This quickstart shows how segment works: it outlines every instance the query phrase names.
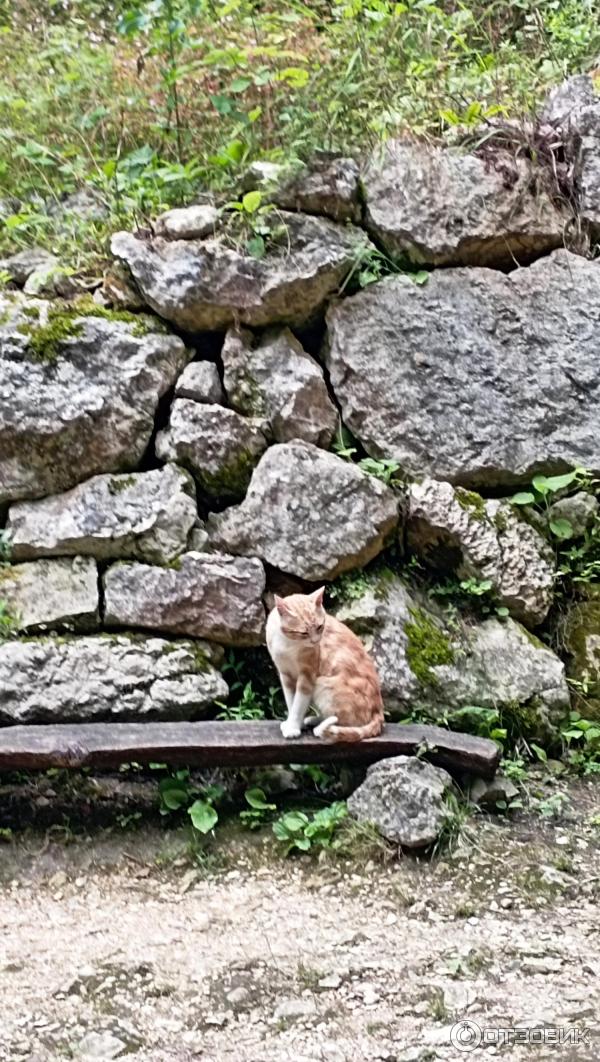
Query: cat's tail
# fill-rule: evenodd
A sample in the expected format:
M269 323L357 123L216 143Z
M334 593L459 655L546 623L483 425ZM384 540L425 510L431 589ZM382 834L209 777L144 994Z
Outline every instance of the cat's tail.
M378 736L383 728L383 720L378 714L368 723L361 726L337 726L337 716L330 716L323 720L313 731L314 736L330 742L356 742Z

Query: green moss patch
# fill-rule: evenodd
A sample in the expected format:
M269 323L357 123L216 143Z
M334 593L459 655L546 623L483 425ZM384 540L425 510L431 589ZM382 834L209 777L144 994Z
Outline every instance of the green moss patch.
M454 649L448 637L444 632L423 609L415 608L410 610L411 622L407 623L404 628L408 640L406 654L409 665L416 678L424 685L436 685L437 680L432 668L453 663L455 658Z
M249 484L254 469L259 458L249 451L243 450L217 473L211 474L203 470L197 472L198 478L205 490L210 494L216 497L221 495L237 497L243 496Z
M128 476L111 478L108 485L109 494L117 495L125 491L136 484L136 478L133 474Z
M462 508L470 511L475 518L482 520L486 519L487 515L485 505L485 501L481 495L475 492L470 491L460 487L456 487L455 492L457 501Z
M84 327L74 319L75 315L67 311L61 311L54 308L49 311L47 323L43 325L23 324L17 326L17 331L27 337L27 352L30 358L36 362L54 364L59 356L62 344L67 340L81 335Z
M54 364L60 355L62 345L66 340L81 336L83 332L83 318L92 317L129 324L132 337L140 338L150 333L167 332L166 326L156 319L147 315L140 315L124 311L111 310L97 305L88 295L71 304L57 305L50 307L46 324L22 323L17 326L17 331L27 338L27 354L35 361L48 364ZM28 307L29 312L23 311L30 318L39 313L36 307Z

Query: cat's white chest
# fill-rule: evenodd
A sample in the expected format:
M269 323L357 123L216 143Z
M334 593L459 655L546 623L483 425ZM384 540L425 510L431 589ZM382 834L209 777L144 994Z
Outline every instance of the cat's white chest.
M272 659L279 672L286 671L296 671L297 653L295 646L281 633L279 616L275 608L270 614L267 621L266 634L267 646Z

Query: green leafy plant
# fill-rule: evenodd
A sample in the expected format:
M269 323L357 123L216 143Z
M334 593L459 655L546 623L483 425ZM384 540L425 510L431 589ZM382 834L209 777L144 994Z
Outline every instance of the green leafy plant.
M336 848L335 833L348 814L345 802L338 801L312 814L294 810L285 813L273 823L273 833L285 846L286 855L295 850L305 852L332 848Z
M182 768L160 780L159 787L160 814L165 815L182 810L186 811L190 818L193 828L201 834L206 834L212 830L218 821L218 812L215 806L222 798L224 794L223 787L218 785L196 786L192 780L188 768Z
M570 804L570 799L566 793L558 792L542 800L538 800L535 805L538 812L543 818L550 819L559 819Z
M357 154L410 127L416 137L457 139L495 117L517 119L532 112L551 84L569 74L593 69L600 49L600 28L595 0L521 0L500 7L495 0L471 0L449 5L419 0L351 0L342 4L258 3L254 0L121 0L112 6L89 0L43 4L24 0L5 6L0 47L4 76L0 104L0 180L3 196L15 197L13 212L0 222L0 253L36 242L52 248L67 266L95 271L101 263L103 242L110 231L211 188L231 197L235 177L246 162L257 160L287 164L309 157L318 148ZM47 201L60 208L62 197L86 183L100 191L108 216L92 223L45 210ZM355 266L359 284L372 283L398 267L376 252ZM516 151L534 158L538 174L542 169L541 154L523 122ZM413 279L424 283L426 273L419 269ZM497 128L487 128L486 139L499 135Z
M556 494L563 492L568 488L575 486L579 489L590 482L590 474L584 468L576 468L571 472L551 477L540 475L533 478L530 490L521 491L512 496L510 500L513 505L524 506L533 506L543 511L547 511ZM549 519L548 524L550 530L557 540L569 539L573 533L573 529L569 521L563 518Z
M218 718L239 721L265 718L278 719L285 717L286 713L285 703L277 675L265 649L260 648L248 650L230 650L222 669L223 674L228 683L230 693L229 704L219 703L221 710Z
M591 774L600 773L600 722L583 718L577 711L572 711L567 722L561 730L561 736L563 743L567 762L573 767L585 774Z
M274 223L273 207L269 204L262 204L263 194L258 190L252 190L244 194L240 200L232 201L227 204L227 209L236 212L241 221L241 237L246 252L256 259L263 258L266 252L268 239L279 238L286 230L284 225Z
M246 790L244 794L244 799L249 806L247 810L242 810L239 816L241 821L244 826L252 830L258 829L271 818L272 813L277 810L277 806L267 800L264 790L259 787L254 787Z
M506 740L507 734L506 727L502 725L501 712L496 708L485 708L477 706L467 706L446 713L443 720L453 729L460 731L474 734L494 740L501 744Z
M0 640L11 638L18 632L18 618L14 613L6 602L0 599Z
M378 460L368 457L362 459L358 462L358 466L365 472L379 479L388 485L394 485L398 480L398 475L400 471L400 465L393 459Z
M357 444L355 439L351 432L346 428L339 419L335 438L332 445L334 452L340 457L346 460L352 460L353 456L357 453Z
M202 0L149 0L126 10L119 20L117 26L118 31L128 37L144 35L148 45L148 54L158 57L166 111L164 129L166 135L174 131L179 163L183 158L183 141L185 129L181 108L179 86L184 70L182 63L182 53L185 46L191 44L188 31L191 20L201 12Z
M445 813L441 831L433 847L434 854L438 855L445 851L453 851L465 836L467 829L467 823L470 817L472 809L467 802L459 798L454 792L449 791L444 795Z
M464 579L449 578L441 582L434 583L428 586L428 593L435 598L445 598L452 605L468 609L476 609L477 613L483 616L494 614L498 617L504 619L510 614L508 608L497 602L495 589L491 580L469 577Z
M218 719L234 721L253 720L261 719L265 717L264 709L250 681L244 687L240 698L236 703L227 705L217 701L222 710L217 717Z

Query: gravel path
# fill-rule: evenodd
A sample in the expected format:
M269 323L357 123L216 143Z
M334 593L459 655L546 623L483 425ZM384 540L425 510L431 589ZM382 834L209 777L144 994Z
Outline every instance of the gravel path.
M270 839L224 837L219 844L226 866L210 872L194 869L178 851L179 835L145 826L134 832L101 831L66 845L36 836L3 846L0 894L0 985L2 992L0 1059L5 1062L124 1057L151 1062L226 1062L359 1062L365 1060L461 1059L470 1055L449 1042L452 1024L465 1018L486 1030L524 1026L547 1038L560 1025L588 1029L589 1045L487 1047L487 1056L591 1060L600 1057L600 829L593 821L600 811L600 786L581 782L570 785L571 811L557 824L524 815L517 823L472 819L455 853L433 863L406 858L384 866L357 861L282 860L274 856Z

